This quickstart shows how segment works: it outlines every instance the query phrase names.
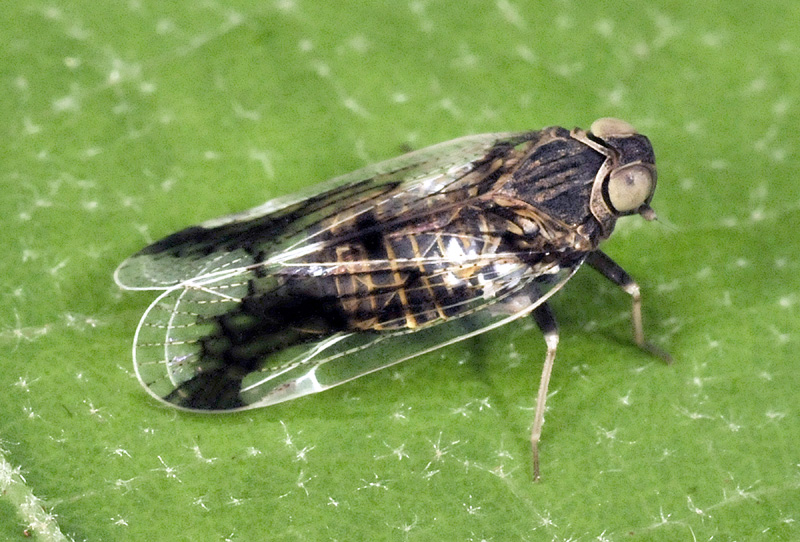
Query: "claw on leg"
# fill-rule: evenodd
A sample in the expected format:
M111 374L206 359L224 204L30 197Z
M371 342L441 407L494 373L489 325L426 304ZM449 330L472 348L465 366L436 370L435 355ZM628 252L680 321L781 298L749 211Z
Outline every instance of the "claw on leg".
M668 353L654 345L646 341L643 329L643 322L641 308L641 296L640 289L637 283L631 279L630 281L624 284L620 284L621 289L632 296L632 322L634 334L634 340L639 347L652 355L660 358L668 364L672 363L672 358Z

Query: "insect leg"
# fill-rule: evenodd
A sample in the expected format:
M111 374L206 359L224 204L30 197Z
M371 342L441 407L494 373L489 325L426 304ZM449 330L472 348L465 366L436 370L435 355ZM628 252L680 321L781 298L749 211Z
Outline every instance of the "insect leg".
M588 255L586 263L631 296L632 300L632 320L635 342L642 349L662 359L667 363L671 363L672 359L670 355L659 348L649 343L645 339L643 328L641 306L641 295L639 286L629 274L603 252L596 250Z
M552 311L547 303L542 303L532 313L533 318L543 334L547 348L546 358L542 371L538 393L534 421L531 436L531 442L533 454L533 477L535 482L540 479L538 442L540 441L550 377L554 363L559 337L558 326Z

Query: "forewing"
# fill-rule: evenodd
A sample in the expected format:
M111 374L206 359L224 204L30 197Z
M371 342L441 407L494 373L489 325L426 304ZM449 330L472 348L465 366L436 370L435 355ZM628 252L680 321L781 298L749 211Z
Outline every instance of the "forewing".
M268 405L323 390L387 366L486 331L527 314L566 282L583 260L577 256L568 263L554 261L552 253L511 253L480 248L502 240L506 233L503 220L491 222L498 230L472 233L471 221L460 227L444 227L443 216L454 219L480 191L474 183L483 182L513 147L537 137L538 132L473 136L441 144L348 174L301 194L272 201L254 209L191 227L158 241L122 263L114 277L124 288L166 290L148 307L136 331L133 353L137 376L153 396L180 408L196 410L236 410ZM374 320L357 316L345 303L376 304L377 279L421 274L426 278L416 286L398 283L391 287L409 298L433 292L431 284L457 284L465 294L446 296L422 309L403 302L404 314L396 317L374 307ZM398 259L387 254L352 260L336 251L352 250L355 231L359 247L370 247L369 233L400 231L397 243L426 241L444 248L430 251L419 248ZM332 307L356 319L340 327L314 318ZM342 278L370 286L367 293L339 289L318 293ZM474 249L452 251L460 242ZM454 253L459 257L450 267L449 259ZM337 295L351 296L343 302Z
M471 171L474 161L481 159L496 145L515 145L535 136L536 132L522 133L499 133L470 136L439 144L361 169L315 186L304 192L272 200L252 209L202 223L180 231L152 244L124 261L114 273L115 280L120 287L133 290L166 290L186 281L202 281L202 277L213 277L217 274L226 275L239 269L259 264L288 250L296 250L309 242L305 232L334 215L346 215L348 209L367 206L371 200L379 200L390 192L405 191L414 192L421 198L429 196L448 181L462 177Z
M189 410L240 410L270 405L324 390L366 374L485 332L528 314L565 284L583 262L581 258L567 267L556 266L536 274L530 267L503 262L492 279L495 286L492 297L479 297L465 300L456 317L437 321L425 326L377 332L364 331L335 333L281 349L264 356L253 370L237 379L218 379L220 365L204 355L208 336L215 334L215 321L235 312L249 294L248 283L253 277L254 270L242 269L217 276L204 282L185 282L164 292L149 307L138 326L133 349L135 369L139 380L153 396L174 406ZM260 269L261 280L270 280L270 270ZM273 295L279 295L280 281L275 280Z

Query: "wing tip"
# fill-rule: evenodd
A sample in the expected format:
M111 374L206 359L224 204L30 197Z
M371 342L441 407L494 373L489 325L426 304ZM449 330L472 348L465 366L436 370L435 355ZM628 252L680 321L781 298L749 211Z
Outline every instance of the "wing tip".
M157 282L152 278L148 278L148 273L144 272L142 259L148 256L139 253L124 260L115 270L112 276L115 283L120 289L128 291L163 290L167 290L179 284L181 281L175 280Z
M130 268L130 263L133 257L130 257L121 262L113 272L113 280L120 289L127 290L135 290L137 288L133 282L129 282L129 277L125 278L126 269Z

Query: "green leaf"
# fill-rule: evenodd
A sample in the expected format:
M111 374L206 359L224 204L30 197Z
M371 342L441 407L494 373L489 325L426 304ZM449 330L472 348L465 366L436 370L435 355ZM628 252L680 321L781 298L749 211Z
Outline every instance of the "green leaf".
M685 3L660 0L632 5L563 1L359 3L315 2L51 2L7 0L0 16L6 44L2 59L0 206L5 252L0 264L0 539L22 540L26 528L40 540L303 540L796 540L799 530L800 470L796 357L800 306L798 159L800 40L797 4L786 1ZM676 359L670 367L631 345L628 296L586 268L553 301L562 332L542 442L542 483L532 484L528 436L544 348L540 333L524 321L318 395L253 412L224 416L193 416L154 403L133 378L129 349L136 324L153 295L119 292L110 277L118 262L147 243L192 223L242 209L383 158L470 133L588 125L601 115L624 118L653 139L661 178L653 204L660 222L624 219L604 249L641 282L648 336Z

